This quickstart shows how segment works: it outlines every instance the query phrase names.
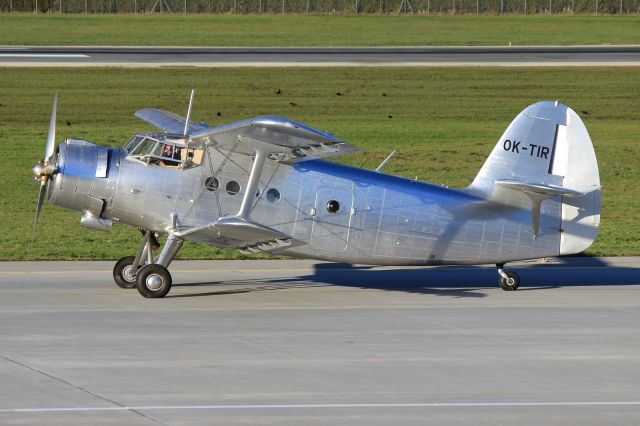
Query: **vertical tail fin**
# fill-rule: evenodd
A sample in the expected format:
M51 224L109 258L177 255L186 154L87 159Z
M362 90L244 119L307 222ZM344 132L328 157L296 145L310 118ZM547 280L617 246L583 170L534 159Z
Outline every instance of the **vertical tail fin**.
M527 194L532 212L532 232L535 239L540 213L540 204L550 198L561 203L560 243L559 254L577 253L589 247L597 235L600 215L600 184L598 166L591 140L582 120L573 110L558 102L544 101L529 106L514 119L502 136L469 188L471 191L507 204L522 208L522 198L513 197L513 190Z

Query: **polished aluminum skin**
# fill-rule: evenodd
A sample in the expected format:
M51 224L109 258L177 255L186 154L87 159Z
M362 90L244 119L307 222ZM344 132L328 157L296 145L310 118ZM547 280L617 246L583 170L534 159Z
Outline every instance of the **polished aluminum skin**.
M600 186L597 163L591 141L582 121L573 110L558 102L539 102L521 112L503 134L472 184L468 188L454 189L317 159L357 150L331 134L282 117L264 116L212 128L161 110L143 109L135 114L166 132L138 134L120 149L69 139L58 146L56 168L50 181L49 203L83 212L83 225L108 231L112 220L170 237L161 254L153 262L167 267L184 239L225 247L234 247L246 253L264 251L343 262L384 265L474 264L506 262L580 252L593 242L599 226ZM150 248L136 259L149 257Z

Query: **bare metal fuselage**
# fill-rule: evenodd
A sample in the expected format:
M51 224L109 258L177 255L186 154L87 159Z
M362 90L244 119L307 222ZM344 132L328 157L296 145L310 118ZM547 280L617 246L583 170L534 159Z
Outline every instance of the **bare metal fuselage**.
M324 161L326 157L346 154L358 149L331 134L283 117L265 115L213 127L159 109L143 108L135 115L165 131L135 134L122 148L99 146L87 141L68 139L54 151L56 100L55 96L44 158L31 171L40 185L35 225L47 190L50 203L82 212L81 224L92 229L109 230L113 221L137 227L144 233L136 255L119 258L113 269L114 282L122 288L136 287L143 297L163 297L171 290L172 280L168 267L186 239L239 250L243 253L271 252L350 263L388 265L467 264L496 263L500 287L507 291L516 290L520 283L517 273L503 270L508 261L577 253L589 247L597 235L600 218L600 182L596 156L586 127L575 111L558 102L542 101L525 108L509 125L471 184L465 189L454 189ZM168 235L158 256L152 252L158 248L157 234Z
M470 190L453 189L319 160L306 161L290 165L267 160L251 214L253 221L266 225L305 243L279 252L287 255L353 263L389 265L410 265L471 263L476 264L559 255L562 203L550 199L542 204L540 231L536 238L532 238L529 202L523 195L517 205L506 206L476 195ZM73 209L91 212L102 220L110 220L166 234L176 222L182 227L200 228L215 222L220 218L234 215L239 210L254 158L240 154L231 154L210 148L206 160L201 165L182 169L149 164L128 157L124 149L87 145L61 144L59 150L59 173L53 180L49 196L50 202ZM226 241L211 234L195 233L184 238L225 247ZM328 212L327 203L333 200L340 204L336 213ZM207 187L206 182L211 176L217 179L217 188ZM105 177L96 177L96 171L106 165ZM234 185L229 182L239 183L240 192L232 191ZM278 197L267 193L274 188Z

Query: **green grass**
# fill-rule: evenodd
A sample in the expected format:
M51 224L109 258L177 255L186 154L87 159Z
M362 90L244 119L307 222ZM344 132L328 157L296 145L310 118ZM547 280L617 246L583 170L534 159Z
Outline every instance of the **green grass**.
M0 237L0 259L112 259L135 252L140 234L131 228L115 225L112 234L88 230L79 226L80 214L46 204L36 243L28 250L37 191L29 170L42 156L48 125L52 94L59 93L57 138L77 137L120 146L133 132L152 129L132 115L136 109L150 106L185 113L191 86L197 89L193 118L216 124L265 113L284 115L327 130L363 149L360 153L337 158L343 163L373 168L397 145L399 153L385 171L413 178L464 187L476 173L510 121L527 105L541 99L562 99L582 115L591 134L599 160L603 188L601 233L589 253L601 255L640 255L640 199L637 188L640 180L640 153L638 115L640 92L639 68L466 68L300 68L214 69L0 69L0 209L3 227ZM193 258L238 257L237 253L195 244L186 244L180 256ZM284 94L274 95L279 87Z
M608 16L516 15L502 16L483 15L445 16L403 16L259 15L210 15L204 14L182 15L139 14L135 15L81 14L68 15L48 14L0 14L0 45L145 45L174 46L179 45L206 46L287 46L456 45L521 45L632 44L640 44L640 17L636 15Z

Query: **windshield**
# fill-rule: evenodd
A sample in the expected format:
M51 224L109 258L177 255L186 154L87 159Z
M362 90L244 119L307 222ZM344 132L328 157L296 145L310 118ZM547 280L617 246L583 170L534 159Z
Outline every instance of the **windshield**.
M127 154L131 153L134 149L144 138L143 136L134 135L124 146L125 151L126 150Z
M148 156L157 142L154 140L150 139L146 139L141 143L133 150L132 155L133 156L137 157L141 157Z

